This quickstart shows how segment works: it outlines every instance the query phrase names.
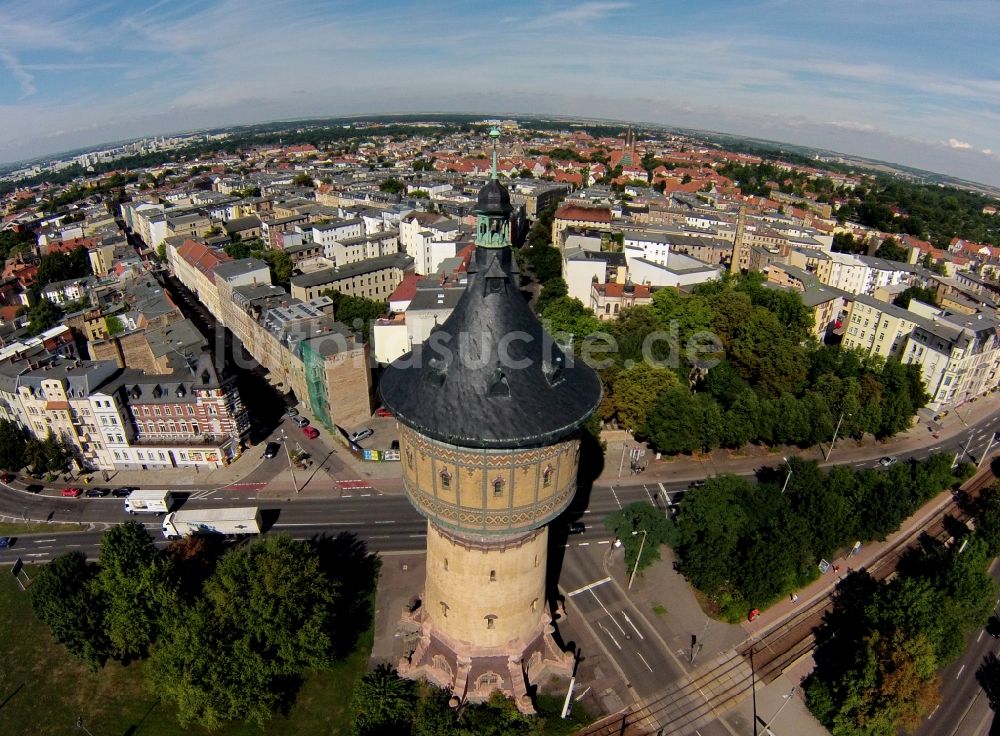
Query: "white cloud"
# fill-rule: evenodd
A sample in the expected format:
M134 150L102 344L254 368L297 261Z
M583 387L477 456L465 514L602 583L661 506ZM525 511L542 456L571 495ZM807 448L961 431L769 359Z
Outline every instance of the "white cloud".
M993 153L992 149L988 148L984 148L981 152L985 155L990 157Z
M0 61L8 70L20 86L21 92L20 101L35 94L37 89L34 83L34 77L26 71L15 56L9 51L5 49L0 49Z
M952 137L947 140L946 143L950 148L964 150L973 148L969 142L962 141Z
M577 25L598 20L616 11L631 7L631 2L598 2L588 1L575 6L540 16L530 23L531 27L540 28L561 25Z
M851 121L830 121L828 124L835 127L860 132L871 132L876 130L875 126L870 124Z

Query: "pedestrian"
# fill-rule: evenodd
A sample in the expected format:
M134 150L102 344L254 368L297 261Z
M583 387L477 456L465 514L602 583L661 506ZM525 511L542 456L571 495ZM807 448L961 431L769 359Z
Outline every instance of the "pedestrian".
M797 594L792 592L791 597L791 601L794 605L798 602L799 598Z

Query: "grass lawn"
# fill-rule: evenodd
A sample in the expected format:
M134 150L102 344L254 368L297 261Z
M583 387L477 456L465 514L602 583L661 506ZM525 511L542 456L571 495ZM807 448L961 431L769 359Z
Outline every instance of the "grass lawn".
M4 736L63 736L75 732L76 719L81 716L87 729L95 736L181 736L192 733L210 733L201 729L183 729L176 722L172 706L161 702L146 686L142 662L125 667L113 662L97 672L91 672L52 640L47 628L34 618L28 593L22 592L9 574L0 576L0 611L4 621L0 625L0 733ZM342 734L349 733L349 703L354 683L366 670L373 637L370 629L350 657L330 671L308 673L297 700L287 716L275 716L262 731L254 725L239 724L215 733L231 736ZM34 571L30 565L26 567L30 576Z
M76 523L18 523L0 522L0 536L12 536L32 534L42 534L80 531L89 528L85 525Z

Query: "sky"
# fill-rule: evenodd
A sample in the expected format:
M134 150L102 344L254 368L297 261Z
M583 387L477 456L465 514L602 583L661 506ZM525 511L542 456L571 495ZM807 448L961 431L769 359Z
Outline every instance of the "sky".
M1000 2L996 0L840 0L834 4L789 0L554 0L478 2L295 0L0 0L0 163L116 140L202 128L300 117L399 112L445 112L553 114L651 122L732 133L819 147L900 163L1000 186Z

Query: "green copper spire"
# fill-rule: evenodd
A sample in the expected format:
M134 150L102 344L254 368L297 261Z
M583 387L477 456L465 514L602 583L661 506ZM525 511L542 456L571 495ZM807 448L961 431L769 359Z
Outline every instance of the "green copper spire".
M499 130L495 127L490 130L489 134L492 139L493 150L492 155L491 178L495 180L498 178L497 163L498 160L497 155L497 142L501 134Z
M509 192L498 180L497 140L501 132L494 127L489 134L493 141L493 153L490 179L479 192L475 211L477 220L476 231L476 245L481 248L492 248L496 249L510 247L510 217L512 209Z

